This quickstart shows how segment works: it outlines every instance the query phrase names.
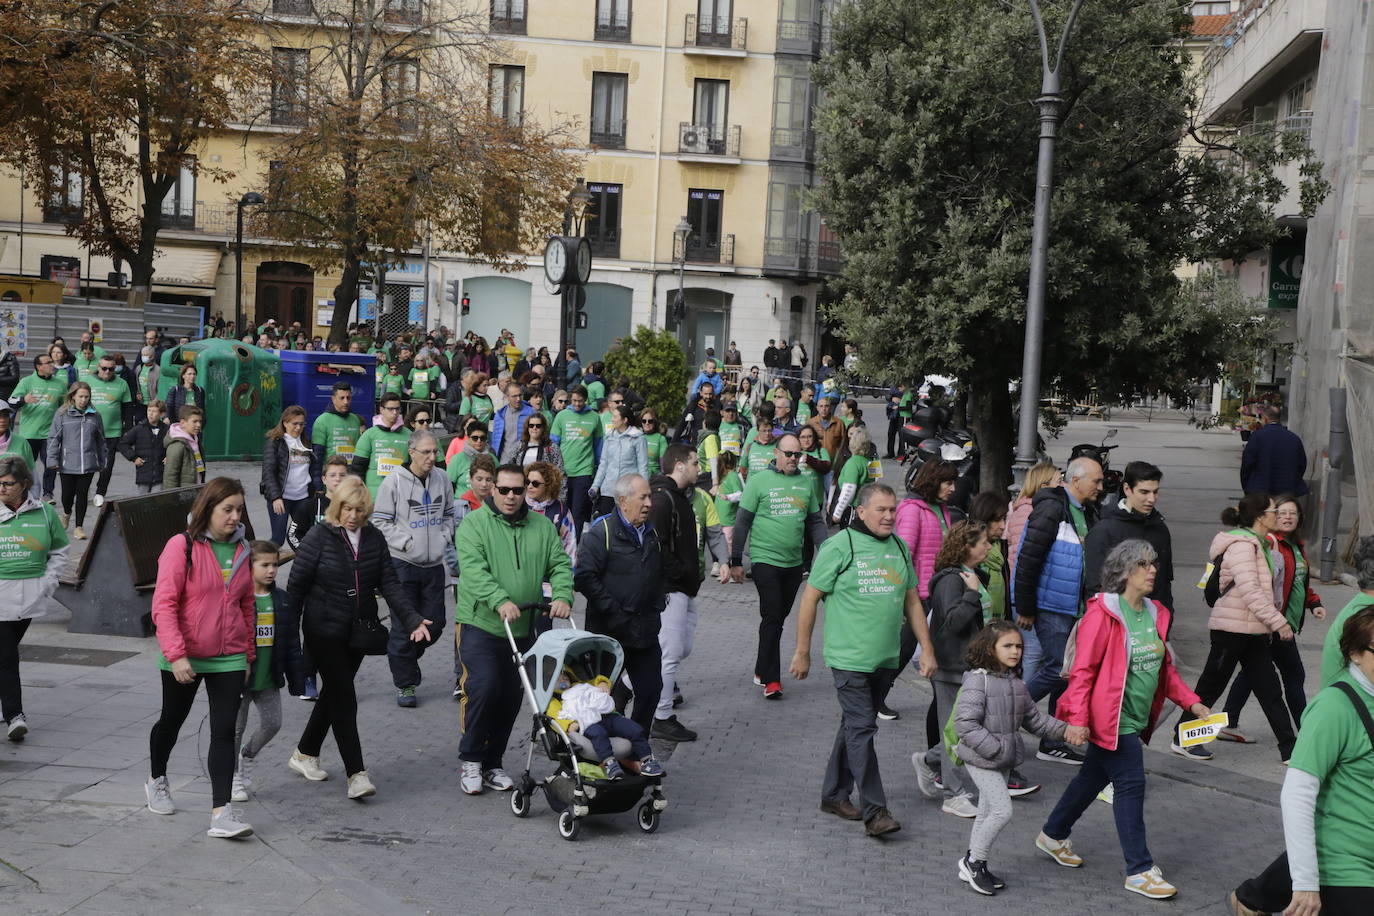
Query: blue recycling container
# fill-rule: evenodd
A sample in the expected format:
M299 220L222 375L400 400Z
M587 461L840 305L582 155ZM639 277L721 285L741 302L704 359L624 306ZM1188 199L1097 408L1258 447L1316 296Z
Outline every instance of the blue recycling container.
M318 416L330 409L334 384L341 379L349 381L353 389L352 412L363 418L369 426L375 411L375 377L376 355L314 351L281 350L276 352L281 362L283 394L282 406L301 405L307 413L307 431Z

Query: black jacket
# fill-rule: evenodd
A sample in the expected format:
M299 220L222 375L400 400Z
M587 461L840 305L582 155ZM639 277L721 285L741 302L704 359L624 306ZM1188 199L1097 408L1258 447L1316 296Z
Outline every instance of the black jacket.
M300 544L292 564L287 590L302 606L303 628L307 638L348 640L354 616L376 619L379 615L376 597L379 591L386 600L392 615L398 616L408 632L423 622L400 583L384 536L369 524L362 528L356 561L343 528L324 523L314 526Z
M282 436L277 438L267 437L265 441L260 473L260 492L269 503L283 497L290 461L289 447L286 438ZM310 448L311 456L308 488L312 491L316 488L322 471L321 462L317 452L309 446L308 440L302 439L302 444Z
M643 542L615 511L594 521L580 540L574 581L576 589L587 597L586 627L589 631L614 637L626 648L646 648L657 645L661 614L667 601L661 574L662 555L658 537L652 526L646 526Z
M1171 538L1168 527L1162 515L1156 509L1148 516L1142 516L1127 509L1123 500L1117 505L1103 511L1097 524L1090 529L1084 545L1084 574L1085 594L1090 596L1100 591L1102 568L1107 555L1115 547L1126 540L1141 539L1149 543L1157 553L1155 587L1149 597L1175 611L1171 585L1173 577Z
M275 618L274 625L274 642L271 660L274 687L286 685L294 696L304 693L304 679L307 673L300 638L300 615L299 606L284 589L277 587L272 591Z
M181 408L186 405L186 390L184 386L178 385L169 391L166 400L168 422L175 423L179 422L179 413ZM194 384L193 388L196 405L204 411L206 407L205 393L203 387Z
M933 679L960 684L967 665L966 656L969 642L983 626L982 607L978 591L966 587L959 574L961 570L957 567L947 567L934 573L931 579L927 605L930 612L929 626L938 669Z
M13 352L6 351L0 358L0 399L8 399L21 379L23 373L18 359Z
M298 551L301 543L309 532L324 515L330 503L329 498L321 493L315 493L300 503L290 515L286 536L286 545L293 551Z
M651 506L650 523L658 535L662 550L662 576L664 592L681 592L690 597L696 597L703 580L697 535L696 518L690 497L670 475L658 474L651 479Z
M119 441L119 451L128 460L132 462L139 458L144 458L144 464L135 468L136 483L140 485L158 485L163 484L166 435L170 426L165 419L155 427L151 426L145 417L133 426Z

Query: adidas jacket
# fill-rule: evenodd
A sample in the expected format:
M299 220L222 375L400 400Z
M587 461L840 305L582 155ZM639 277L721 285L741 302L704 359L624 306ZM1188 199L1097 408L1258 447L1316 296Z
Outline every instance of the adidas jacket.
M444 471L433 467L424 480L416 477L408 463L383 479L379 488L370 522L385 536L392 557L416 566L428 568L446 564L451 571L457 566L454 550L455 507L452 487Z

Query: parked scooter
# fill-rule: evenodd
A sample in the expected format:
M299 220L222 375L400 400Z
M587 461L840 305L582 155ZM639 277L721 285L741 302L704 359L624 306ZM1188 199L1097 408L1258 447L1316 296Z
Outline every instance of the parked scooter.
M1110 452L1119 446L1107 445L1107 441L1116 437L1119 432L1118 428L1112 427L1107 430L1100 444L1085 443L1074 446L1070 454L1070 460L1081 457L1088 457L1098 462L1103 469L1103 491L1098 503L1103 506L1114 505L1120 498L1123 487L1123 475L1121 471L1112 469L1109 460Z
M931 459L943 459L955 465L959 475L955 482L955 489L948 503L966 511L973 494L977 490L980 470L980 454L973 434L967 430L950 427L948 423L948 412L945 408L925 406L917 409L899 431L900 452L898 460L906 466L905 482L909 491L922 466Z

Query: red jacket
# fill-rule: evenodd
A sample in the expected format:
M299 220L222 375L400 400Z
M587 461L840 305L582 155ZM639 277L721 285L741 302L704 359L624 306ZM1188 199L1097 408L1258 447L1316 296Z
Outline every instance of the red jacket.
M1072 726L1088 726L1090 741L1105 749L1116 750L1118 741L1118 729L1128 668L1129 649L1127 628L1119 610L1120 595L1099 593L1088 601L1085 615L1077 625L1074 656L1066 690L1058 701L1056 716ZM1141 735L1143 742L1149 742L1167 697L1185 710L1201 701L1179 676L1167 641L1171 623L1171 611L1161 604L1147 599L1147 605L1154 617L1157 630L1165 645L1165 657L1161 666L1159 682L1151 707L1147 726Z
M256 613L249 551L240 529L231 577L226 587L220 566L206 537L202 536L193 544L189 574L187 568L185 535L178 534L169 539L159 558L157 581L152 604L152 616L160 649L169 663L184 657L204 658L245 653L250 664L256 657Z

